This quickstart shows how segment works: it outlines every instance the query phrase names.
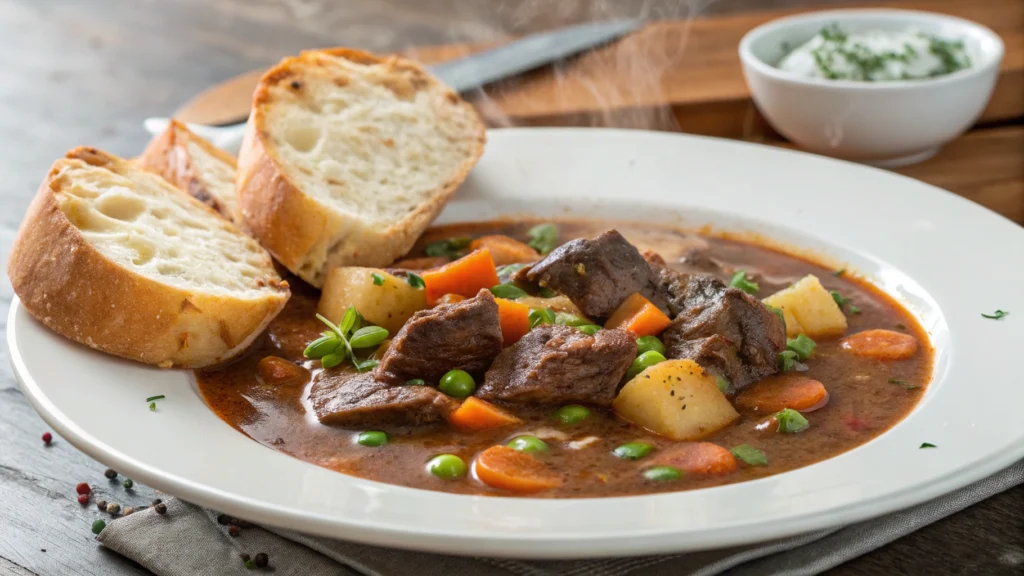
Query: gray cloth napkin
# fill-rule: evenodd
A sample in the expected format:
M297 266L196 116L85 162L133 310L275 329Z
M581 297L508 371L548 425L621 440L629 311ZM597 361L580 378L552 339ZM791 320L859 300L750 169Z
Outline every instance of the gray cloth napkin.
M141 564L159 576L253 576L244 564L240 554L267 553L275 576L468 576L485 575L508 576L677 576L726 576L803 575L817 574L884 545L929 524L1024 482L1024 460L997 474L935 500L887 516L843 527L756 545L701 552L671 555L571 561L532 561L448 556L384 548L305 535L275 528L247 527L236 538L228 535L226 526L217 523L218 513L173 498L166 500L167 513L159 516L153 508L111 521L96 539L105 546Z

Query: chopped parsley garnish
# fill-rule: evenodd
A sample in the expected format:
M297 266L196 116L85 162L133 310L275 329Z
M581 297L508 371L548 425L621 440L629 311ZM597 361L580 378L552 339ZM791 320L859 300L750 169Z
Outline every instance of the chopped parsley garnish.
M936 448L937 448L937 446L933 444L925 442L920 445L919 449Z
M152 402L156 400L160 400L166 398L166 396L164 395L157 395L145 399L146 402Z
M842 296L838 291L832 290L830 293L833 299L841 309L845 306L847 307L847 312L852 315L858 314L862 311L852 303L851 299Z
M902 323L898 323L894 326L899 330L906 330L906 325Z
M785 433L797 433L807 429L810 425L808 420L799 412L789 408L787 408L773 415L778 423L778 432Z
M981 316L988 319L993 319L998 320L1003 318L1009 314L1009 311L997 310L991 315L982 313Z
M788 350L784 350L777 355L780 370L784 372L795 371L799 356L796 351Z
M374 285L378 286L382 286L384 282L384 277L380 274L374 271L371 275Z
M716 384L718 388L722 393L726 393L731 387L731 382L728 378L721 376L716 376Z
M748 465L755 466L763 466L768 464L768 460L766 454L762 451L747 444L742 444L735 447L730 451L734 456Z
M843 276L847 269L843 268L833 271L832 274L834 276L839 277Z
M738 288L751 295L756 295L759 290L759 285L748 277L745 270L738 270L732 277L729 284L730 287Z
M892 378L888 379L888 383L901 386L908 390L914 390L922 388L918 385L909 384L902 380Z
M816 343L804 334L800 334L795 338L787 340L787 350L795 352L800 361L805 361L812 355L816 347Z
M553 224L548 223L535 226L527 232L530 239L528 245L536 250L543 256L551 252L557 244L559 232L557 227Z
M406 276L406 280L409 285L414 288L421 289L425 287L425 283L422 277L414 273L409 272Z
M451 260L457 259L463 255L465 250L471 242L471 238L467 237L453 237L447 239L436 241L431 243L426 246L425 251L428 256L435 257L445 257Z

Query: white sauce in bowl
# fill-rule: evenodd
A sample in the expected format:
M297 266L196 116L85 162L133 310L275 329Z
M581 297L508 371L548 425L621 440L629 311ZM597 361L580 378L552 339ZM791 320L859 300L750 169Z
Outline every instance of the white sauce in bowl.
M920 79L946 75L971 66L971 60L962 40L948 40L924 34L912 29L896 32L888 32L877 30L860 33L847 33L834 24L823 29L809 41L788 53L777 66L781 69L803 77L863 81L886 81Z

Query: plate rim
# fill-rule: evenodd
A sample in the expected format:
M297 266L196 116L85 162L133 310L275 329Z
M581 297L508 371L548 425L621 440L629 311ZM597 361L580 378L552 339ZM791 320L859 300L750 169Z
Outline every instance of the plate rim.
M538 548L534 538L518 533L504 534L499 540L493 535L471 535L471 549L466 549L466 535L452 536L414 530L348 522L344 534L339 534L338 527L347 524L337 519L297 513L271 503L252 503L232 493L199 486L174 474L167 475L97 439L72 420L49 399L29 371L16 342L19 311L24 310L16 295L12 300L8 316L7 340L11 364L23 391L36 411L66 440L84 452L152 486L182 495L187 500L285 528L345 538L366 543L427 551L517 557L544 558L589 557L688 551L738 545L764 541L766 536L750 532L745 536L724 537L714 531L707 531L703 537L684 543L670 541L675 531L641 534L624 546L619 535L609 535L601 539L590 536L575 538L565 534L560 541L563 546L585 543L588 549L580 556L565 553L566 547L551 546ZM781 527L777 526L770 538L786 537L854 522L904 509L965 486L1005 468L1024 457L1024 436L1013 448L986 459L979 465L968 465L920 486L910 486L888 495L835 508L827 515L815 512L792 516ZM537 133L587 131L592 134L595 129L552 129L520 128L500 131ZM583 499L571 499L575 502L657 498L647 495L641 496ZM657 134L657 137L719 139L675 134ZM998 215L949 192L943 191L971 206ZM900 175L887 173L936 190L940 189ZM564 500L540 499L518 499L524 501L540 501L558 504ZM596 129L605 132L627 132L634 135L640 131L608 129ZM730 144L766 148L755 144L726 141ZM826 162L853 163L817 157ZM444 495L451 498L492 498ZM775 151L814 156L789 150ZM756 480L732 486L752 485ZM869 170L886 171L858 165ZM421 491L426 494L439 494L431 491Z

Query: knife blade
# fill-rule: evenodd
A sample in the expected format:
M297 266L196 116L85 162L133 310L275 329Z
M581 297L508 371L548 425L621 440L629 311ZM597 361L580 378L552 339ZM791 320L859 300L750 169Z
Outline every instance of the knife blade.
M429 67L432 72L456 91L461 93L484 86L494 81L516 75L615 40L642 26L643 21L639 19L624 19L581 24L527 36L492 49ZM215 145L233 152L238 151L245 122L224 126L209 126L197 124L188 124L189 129L209 140ZM144 120L145 131L155 135L165 130L170 119L155 117Z

